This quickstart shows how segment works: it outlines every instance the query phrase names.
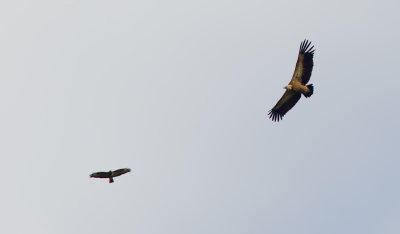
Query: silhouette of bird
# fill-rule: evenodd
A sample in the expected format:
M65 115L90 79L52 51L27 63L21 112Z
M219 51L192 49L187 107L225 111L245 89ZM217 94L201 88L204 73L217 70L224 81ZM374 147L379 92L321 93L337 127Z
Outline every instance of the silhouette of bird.
M97 172L90 174L90 177L95 178L109 178L109 183L113 183L114 182L113 177L116 177L129 172L132 170L128 168L123 168L121 169L120 169L113 171L110 170L109 172Z
M310 79L312 72L313 66L314 46L309 47L312 43L305 39L300 46L298 57L295 70L291 80L288 85L284 87L286 90L282 97L277 103L269 112L269 116L273 121L277 121L281 120L286 113L298 102L302 94L307 98L313 94L314 89L313 84L306 85Z

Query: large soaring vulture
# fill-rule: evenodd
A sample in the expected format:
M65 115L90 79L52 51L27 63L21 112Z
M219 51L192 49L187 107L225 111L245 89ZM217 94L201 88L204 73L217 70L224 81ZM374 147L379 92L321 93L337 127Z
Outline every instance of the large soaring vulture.
M113 177L116 177L129 172L132 171L128 168L122 168L124 169L119 169L114 171L104 172L96 172L91 174L90 177L99 178L109 178L109 183L113 183L114 182Z
M269 112L269 118L272 118L273 121L277 121L281 120L286 113L297 103L300 98L302 93L308 99L313 93L313 84L306 85L310 79L313 67L313 58L314 52L313 47L308 47L312 44L308 40L304 40L300 46L298 58L293 76L291 80L288 85L284 87L286 90L282 97L277 103Z

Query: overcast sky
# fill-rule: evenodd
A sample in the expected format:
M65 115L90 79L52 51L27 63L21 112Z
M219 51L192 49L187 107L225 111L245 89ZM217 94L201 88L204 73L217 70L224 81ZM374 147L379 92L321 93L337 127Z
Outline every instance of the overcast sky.
M400 230L400 211L399 88L400 18L398 1L328 1L307 0L303 1L153 0L120 1L116 0L17 0L0 2L0 154L2 170L0 201L0 232L10 234L132 233L149 234L355 234L398 234ZM314 84L314 95L308 99L302 98L280 123L271 122L267 114L280 98L293 73L300 42L309 38L315 46L314 68L310 82ZM112 185L106 180L88 178L91 172L113 170L125 167L131 168L132 172L116 178Z

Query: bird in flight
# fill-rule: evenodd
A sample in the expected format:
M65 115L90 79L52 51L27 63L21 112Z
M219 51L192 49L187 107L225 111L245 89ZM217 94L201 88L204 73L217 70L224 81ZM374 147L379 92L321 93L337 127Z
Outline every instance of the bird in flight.
M283 88L287 89L281 98L277 103L269 112L269 117L273 121L277 121L281 120L286 113L296 104L301 97L301 93L307 98L313 94L314 89L313 84L306 85L310 79L313 67L313 58L315 49L313 50L314 46L310 46L311 42L305 39L300 46L298 57L295 70L291 80L288 85Z
M132 170L128 168L123 168L121 169L120 169L113 171L110 170L109 172L97 172L90 174L90 177L95 178L109 178L109 183L113 183L114 182L113 177L116 177L129 172Z

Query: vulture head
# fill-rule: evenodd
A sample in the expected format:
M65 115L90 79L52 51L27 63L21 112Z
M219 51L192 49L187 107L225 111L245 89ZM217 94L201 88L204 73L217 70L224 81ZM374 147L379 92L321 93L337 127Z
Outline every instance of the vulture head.
M288 84L290 85L285 86L284 89L288 90L292 90L292 85Z

